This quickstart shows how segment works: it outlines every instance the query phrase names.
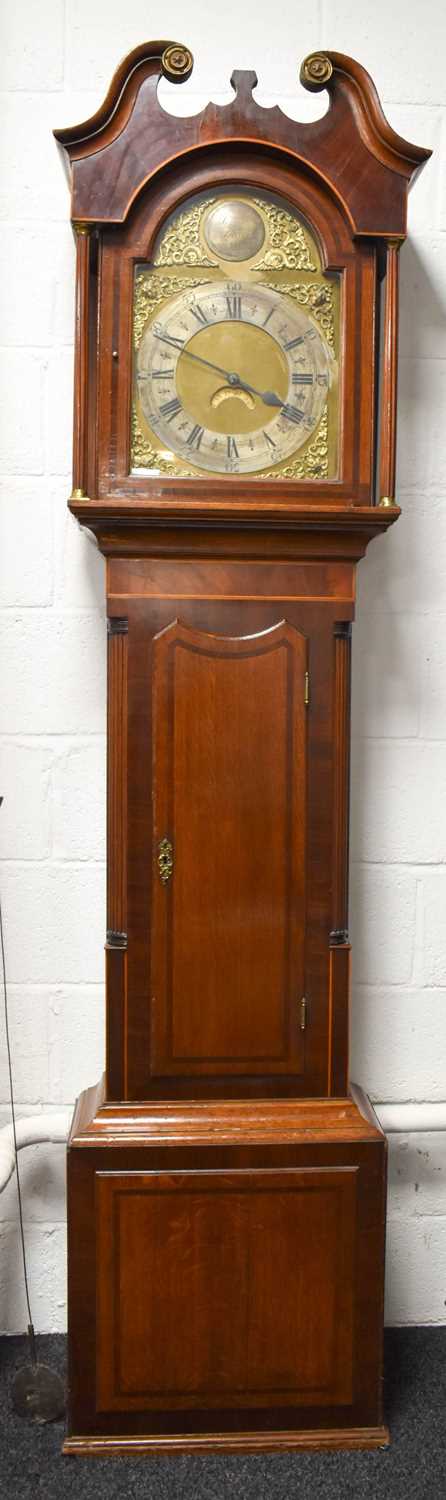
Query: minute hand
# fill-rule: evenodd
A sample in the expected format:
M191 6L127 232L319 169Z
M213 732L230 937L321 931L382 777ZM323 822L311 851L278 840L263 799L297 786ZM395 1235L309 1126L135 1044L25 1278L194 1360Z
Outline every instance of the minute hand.
M223 376L231 387L235 388L237 387L257 396L267 405L276 407L280 407L284 404L280 397L273 392L268 390L262 392L258 390L246 381L235 372L230 372L216 364L192 352L187 349L183 349L181 354L213 370Z

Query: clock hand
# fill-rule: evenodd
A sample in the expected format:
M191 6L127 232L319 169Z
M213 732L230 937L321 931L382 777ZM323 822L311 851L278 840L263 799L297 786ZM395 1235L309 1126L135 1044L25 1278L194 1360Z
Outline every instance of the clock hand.
M235 372L229 372L218 365L186 349L181 350L181 354L207 367L224 376L228 383L232 387L237 387L257 396L267 405L281 408L284 403L273 391L260 391L251 385Z
M281 407L284 403L277 394L269 390L263 391L258 390L247 382L237 376L234 379L234 383L238 384L241 388L259 397L267 406Z
M233 375L225 369L201 356L195 354L187 349L182 349L181 355L200 363L223 376L231 385L239 384L238 376Z

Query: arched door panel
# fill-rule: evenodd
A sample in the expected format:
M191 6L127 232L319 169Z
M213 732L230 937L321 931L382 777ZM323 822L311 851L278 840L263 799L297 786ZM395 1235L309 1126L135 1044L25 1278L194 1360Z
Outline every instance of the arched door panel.
M175 622L157 636L153 646L153 852L151 980L152 1033L151 1073L158 1075L300 1073L303 1065L300 1005L304 982L306 799L305 675L307 660L307 638L284 620L271 628L250 636L213 635Z

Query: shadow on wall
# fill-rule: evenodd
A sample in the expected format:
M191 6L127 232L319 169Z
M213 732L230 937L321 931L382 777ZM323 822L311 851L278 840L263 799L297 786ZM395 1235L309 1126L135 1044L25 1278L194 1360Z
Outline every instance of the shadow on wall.
M430 803L423 823L419 805L429 760L421 765L425 739L440 733L428 706L430 665L444 627L444 580L446 572L446 518L442 490L446 474L446 438L445 433L446 369L444 362L446 322L446 278L438 260L438 279L430 241L428 275L423 240L406 244L401 251L401 352L399 371L397 498L402 506L402 517L387 536L374 541L358 572L358 610L353 632L351 824L351 933L353 945L353 983L409 985L413 981L413 958L415 942L415 896L409 901L409 874L400 865L435 863L440 859L433 827L429 829ZM355 1053L363 1058L373 1044L374 1020L371 1005L363 1005L352 1005L352 1058L355 1077ZM397 872L388 871L392 863L401 867ZM375 908L371 922L370 899ZM367 1087L367 1077L357 1079Z

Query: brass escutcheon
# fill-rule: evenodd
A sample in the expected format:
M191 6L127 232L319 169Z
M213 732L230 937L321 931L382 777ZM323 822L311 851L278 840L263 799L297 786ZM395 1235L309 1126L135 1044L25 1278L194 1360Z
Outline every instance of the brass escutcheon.
M163 884L167 884L172 874L174 861L173 854L173 849L171 841L166 836L158 843L158 865L160 877Z

